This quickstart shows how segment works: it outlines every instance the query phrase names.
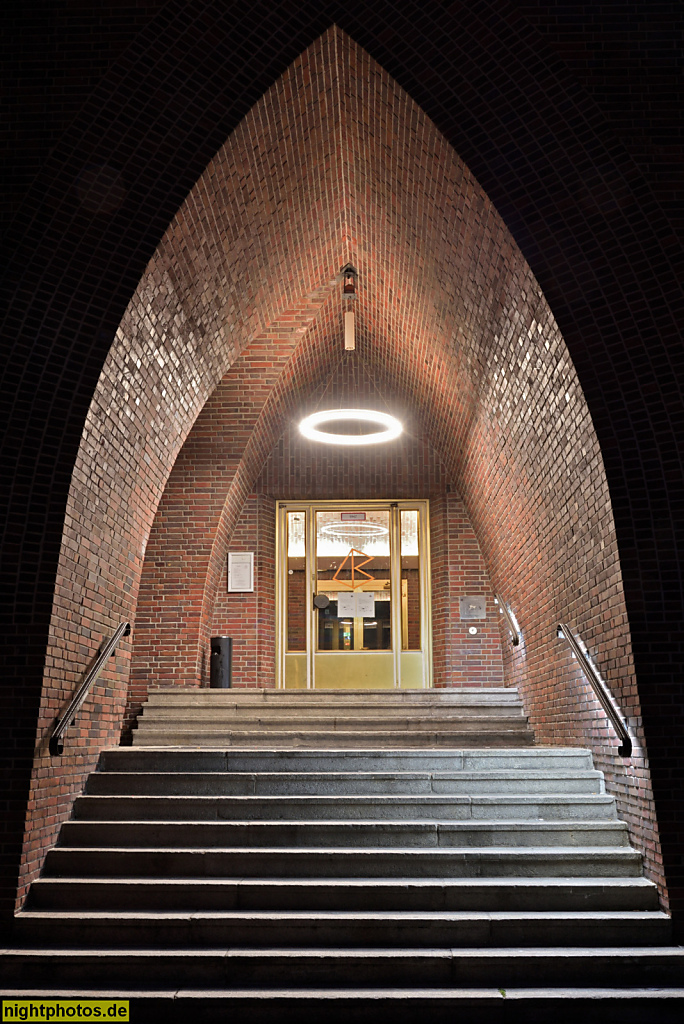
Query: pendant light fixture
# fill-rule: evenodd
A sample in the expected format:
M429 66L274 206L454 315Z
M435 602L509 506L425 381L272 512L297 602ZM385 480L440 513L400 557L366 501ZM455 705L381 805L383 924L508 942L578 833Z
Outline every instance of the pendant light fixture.
M311 440L327 444L358 446L375 444L392 440L399 436L403 429L401 422L389 414L374 410L348 408L327 410L310 415L300 422L299 429L302 435ZM346 422L378 424L385 429L360 434L331 432L320 429L322 425L340 421Z
M388 413L370 409L352 408L340 408L315 412L299 422L299 431L307 439L330 445L345 446L363 446L389 442L397 438L403 432L403 425L397 418ZM343 297L348 302L356 298L357 271L351 264L347 264L340 273L343 284ZM355 317L352 309L347 308L344 313L344 343L345 351L355 351ZM370 424L383 428L360 433L358 431L345 433L321 429L324 425L339 422L352 424L358 428L359 424Z

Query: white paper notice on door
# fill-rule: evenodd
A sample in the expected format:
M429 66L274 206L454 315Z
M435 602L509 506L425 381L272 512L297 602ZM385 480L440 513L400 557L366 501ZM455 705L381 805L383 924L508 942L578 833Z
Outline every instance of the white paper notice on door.
M346 617L354 617L356 613L355 609L356 605L355 600L356 595L352 592L342 592L337 594L337 614L339 618Z
M375 598L373 593L362 593L344 592L337 595L338 609L337 611L338 617L374 617L375 613Z
M358 592L354 595L356 600L356 604L355 617L374 617L375 613L375 598L373 592Z

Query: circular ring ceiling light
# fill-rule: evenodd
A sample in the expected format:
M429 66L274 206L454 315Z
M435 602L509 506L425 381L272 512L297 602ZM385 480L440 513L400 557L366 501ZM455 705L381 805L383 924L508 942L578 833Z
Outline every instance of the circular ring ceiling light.
M315 413L302 420L299 425L299 429L303 436L309 439L328 444L360 446L386 442L394 439L402 433L403 426L396 418L388 414L373 410L359 409L335 409ZM334 433L318 429L322 425L339 421L347 421L357 423L370 423L382 426L383 430L360 434L350 434Z
M378 523L368 522L334 522L322 527L320 532L331 536L344 538L351 537L369 538L383 536L388 534L390 530Z

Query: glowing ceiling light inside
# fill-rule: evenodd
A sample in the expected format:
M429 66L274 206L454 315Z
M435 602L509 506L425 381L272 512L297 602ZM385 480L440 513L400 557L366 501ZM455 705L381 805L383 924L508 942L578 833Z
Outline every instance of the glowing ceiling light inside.
M395 439L402 433L403 426L396 418L388 414L373 410L359 409L335 409L315 413L302 420L299 425L299 430L306 438L327 444L342 445L367 445L385 442ZM339 421L347 421L357 423L370 423L382 426L384 430L360 434L349 434L333 433L318 429L321 425Z
M341 522L339 523L335 522L326 525L321 528L320 533L342 538L351 537L376 537L387 535L390 530L380 524L371 522L355 522L351 523Z

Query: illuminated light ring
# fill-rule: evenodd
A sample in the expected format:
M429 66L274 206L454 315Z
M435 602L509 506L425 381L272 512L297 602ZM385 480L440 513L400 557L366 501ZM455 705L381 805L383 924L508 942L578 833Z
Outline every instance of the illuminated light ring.
M299 424L300 433L308 439L328 444L360 446L386 442L396 438L403 432L403 424L390 414L372 410L358 409L335 409L315 413L302 420ZM317 429L321 424L344 420L356 422L367 422L383 426L385 430L360 435L336 434Z
M358 537L367 538L384 536L389 533L388 528L376 523L359 521L346 523L344 522L336 523L331 523L321 528L320 532L327 535L340 538L351 537Z

